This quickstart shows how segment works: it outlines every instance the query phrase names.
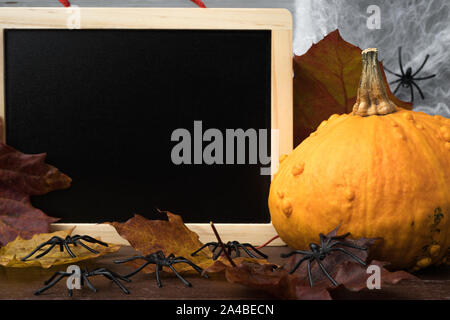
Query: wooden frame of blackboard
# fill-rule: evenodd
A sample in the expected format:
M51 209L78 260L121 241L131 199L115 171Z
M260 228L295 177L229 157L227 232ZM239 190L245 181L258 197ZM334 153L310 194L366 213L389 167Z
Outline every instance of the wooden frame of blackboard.
M5 113L4 78L4 29L60 29L73 28L75 14L79 17L79 29L179 29L240 30L271 30L272 45L271 50L271 129L278 129L278 138L271 138L272 161L271 169L273 174L277 169L279 155L291 153L293 145L292 72L292 18L290 12L284 9L220 9L180 8L86 8L73 7L69 8L0 8L0 116L3 123ZM271 224L231 224L224 223L215 225L224 239L261 244L277 233ZM52 224L53 231L76 227L74 232L99 237L108 242L128 245L127 241L119 236L112 226L105 224L80 223L76 224L65 223L61 224ZM209 224L187 224L190 229L198 233L202 242L215 241ZM4 124L0 130L1 140L5 141L5 129ZM271 245L279 245L284 243L278 239Z

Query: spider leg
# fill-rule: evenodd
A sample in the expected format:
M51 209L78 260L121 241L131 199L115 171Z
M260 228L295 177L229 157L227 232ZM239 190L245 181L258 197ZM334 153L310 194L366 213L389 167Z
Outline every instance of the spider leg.
M103 272L107 272L114 276L115 277L122 280L127 282L131 282L131 280L115 272L109 270L105 268L98 268L93 271L94 273L94 271L99 273Z
M115 277L126 282L131 282L131 279L129 279L115 272L107 270L107 271Z
M367 248L365 247L358 246L350 243L342 242L339 241L334 243L328 248L331 248L335 246L336 245L342 245L344 246L353 248L361 250L367 250Z
M221 246L219 250L214 256L213 254L213 260L217 260L220 255L221 255L223 250Z
M191 283L184 279L175 269L172 265L169 265L169 267L173 272L186 286L190 287L192 286Z
M311 252L299 250L293 250L295 251L290 251L292 252L285 254L283 254L279 255L283 258L286 258L291 256L295 254L300 254L307 255L311 254Z
M241 246L242 250L244 250L245 254L246 252L248 256L252 258L257 258L256 255L255 255L246 248L246 246L242 245Z
M308 260L307 269L308 278L310 286L311 287L315 286L314 285L311 272L311 259Z
M429 57L429 55L427 54L422 64L417 71L413 74L412 73L412 77L413 77L421 71L425 65Z
M311 258L310 256L306 256L302 258L301 258L296 264L293 269L290 270L292 271L289 271L289 274L293 274L305 260L310 260Z
M411 98L411 103L413 103L414 99L413 85L412 87L410 84Z
M229 255L231 259L232 253L232 251L236 249L232 246L230 245L226 248L228 248L228 257ZM236 255L237 257L239 253L237 253Z
M320 239L321 247L324 247L324 242L327 237L323 234L321 232L319 235Z
M403 69L402 60L402 56L401 51L402 53L402 48L400 45L398 53L399 59L399 64L402 76L406 75L405 74Z
M436 76L436 74L428 76L425 77L415 78L411 79L413 80L423 80L430 79Z
M144 259L145 261L145 257L143 256L133 256L133 257L125 259L114 260L113 262L117 264L123 263L136 260L139 259Z
M108 246L108 244L106 243L91 237L86 235L82 236L79 236L79 239L92 243L97 243L103 246L109 247Z
M147 262L145 263L135 270L130 273L125 275L125 276L123 277L128 278L135 275L136 274L146 267L147 265L151 263L152 262Z
M88 277L84 274L83 273L82 278L85 282L89 289L93 291L93 292L97 292L97 290L88 279Z
M328 251L338 251L342 252L347 255L354 259L356 261L361 265L364 266L366 266L366 263L358 257L352 253L342 248L333 248Z
M422 91L418 85L413 81L411 81L412 85L413 85L417 88L422 99L422 100L425 99L424 95Z
M395 96L395 94L398 90L402 84L402 83L401 81L395 89L393 93Z
M115 283L125 294L129 294L130 293L129 290L122 285L119 280L118 280L108 271L101 271L100 274L101 274Z
M262 257L264 258L268 258L268 256L263 253L259 250L249 243L243 243L245 244L241 244L245 247L250 247L251 249Z
M24 261L30 257L40 249L45 246L51 243L49 242L51 241L46 241L48 242L45 242L36 247L33 251L23 258L20 260Z
M65 242L64 241L64 246L71 257L73 258L77 257L75 255L70 249L67 243Z
M159 273L161 270L162 269L160 265L157 265L156 268L155 272L156 278L157 283L158 287L162 287L162 284L160 278L160 273Z
M40 258L45 255L54 248L56 244L52 244L49 248L47 248L44 252L40 254L35 257L36 259Z
M64 271L57 271L59 272L55 272L49 279L44 282L45 286L46 285L53 281L54 277L55 278L59 275L69 276L73 274L72 273L68 273Z
M58 282L63 278L72 274L61 271L57 272L48 280L52 280L44 282L46 285L40 289L34 292L34 295L38 295L50 288Z
M89 247L83 243L79 240L75 242L74 243L75 246L77 243L79 244L91 252L95 254L98 254L99 252Z
M213 252L218 247L218 243L212 242L211 242L204 244L204 245L192 253L191 252L191 256L193 256L197 253L199 252L206 247L210 247L208 246L213 245L214 247Z
M402 79L398 79L396 80L388 83L391 85L402 81Z
M389 73L399 77L401 77L403 76L390 70L386 67L383 65L383 69Z
M330 237L331 240L343 240L349 236L350 234L350 232L348 232L344 234L343 235Z
M319 266L322 271L332 283L334 286L338 286L338 284L332 277L328 272L319 259L316 259Z
M336 236L328 237L322 234L319 234L321 242L321 247L324 248L329 246L331 242L331 241L336 240L344 240L351 234L348 232L342 235L338 236ZM327 241L326 242L322 241L324 240L327 239Z
M234 243L232 246L236 252L236 257L240 257L240 251L239 247L237 243ZM250 256L252 257L251 254ZM231 258L231 255L230 256Z
M186 259L185 258L180 256L181 257L177 257L171 262L174 263L185 263L189 265L194 269L202 276L203 269L192 262L190 260ZM206 274L203 275L205 278L209 278L210 277Z

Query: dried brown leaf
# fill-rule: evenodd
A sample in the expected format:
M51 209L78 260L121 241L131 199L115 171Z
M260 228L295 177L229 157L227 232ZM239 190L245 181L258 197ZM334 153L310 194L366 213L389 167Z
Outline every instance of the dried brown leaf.
M194 232L188 229L180 216L169 212L160 212L167 215L169 221L161 220L150 220L137 214L132 218L124 223L113 222L108 224L113 225L121 236L130 242L131 246L142 253L143 255L147 255L162 250L166 256L172 253L177 256L183 256L203 268L207 267L213 263L210 250L206 248L199 252L194 256L189 255L203 245L199 240L199 236ZM175 264L176 271L191 271L192 269L188 264ZM142 265L142 261L137 260L127 263L134 268ZM153 273L155 268L154 265L150 265L142 270L148 273Z
M241 284L253 288L263 290L280 299L321 300L328 300L332 299L330 292L336 289L320 269L316 262L312 264L311 272L314 282L314 287L310 288L306 268L306 263L302 264L293 275L288 273L303 255L294 255L288 261L287 265L281 268L277 268L277 266L272 264L260 264L252 262L244 261L234 268L230 266L221 265L225 272L226 279L230 282ZM359 291L367 287L367 279L371 275L367 273L367 268L360 265L342 252L334 252L321 262L331 275L340 285L349 290L354 291ZM418 280L415 276L403 271L391 272L384 268L388 264L385 262L371 261L369 265L377 265L381 271L381 285L386 284L395 284L402 280ZM349 239L344 241L357 245L370 248L378 239L368 239L362 238L354 240ZM354 254L367 263L369 255L369 250L363 251L351 248L343 247ZM337 232L337 228L326 236L335 236Z

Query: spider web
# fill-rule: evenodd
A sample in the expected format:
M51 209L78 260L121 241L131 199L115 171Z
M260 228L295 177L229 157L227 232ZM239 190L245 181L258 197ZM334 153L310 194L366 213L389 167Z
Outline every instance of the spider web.
M450 57L450 25L448 21L450 14L450 3L446 0L420 0L402 1L380 0L296 0L294 19L295 23L294 32L294 52L298 55L305 53L313 43L317 42L330 32L338 28L342 36L345 40L362 48L378 47L380 59L390 69L395 72L399 72L398 57L398 46L403 46L403 61L405 70L409 67L415 72L424 60L426 55L430 55L428 62L418 76L437 74L436 78L417 82L425 96L425 100L421 100L419 94L415 88L414 110L450 117ZM381 30L371 30L366 27L367 18L370 14L366 12L369 5L378 5L381 10ZM401 88L397 93L397 97L405 101L410 101L410 88ZM388 74L388 81L397 80L395 76Z

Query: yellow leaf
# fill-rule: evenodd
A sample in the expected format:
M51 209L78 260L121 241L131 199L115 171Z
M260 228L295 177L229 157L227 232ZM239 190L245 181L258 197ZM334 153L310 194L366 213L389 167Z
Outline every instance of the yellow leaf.
M74 229L40 234L33 236L29 241L18 237L13 241L9 243L4 247L0 248L0 265L7 267L23 268L30 267L37 267L48 268L55 265L72 264L84 260L96 258L105 254L115 252L120 248L120 245L116 245L108 244L108 248L99 244L93 243L86 244L91 248L99 252L98 254L91 253L91 252L81 246L73 246L69 247L76 257L72 258L66 250L61 252L58 245L54 247L51 251L44 256L38 259L33 258L48 248L48 246L42 248L26 261L21 261L21 259L30 253L39 245L47 241L52 237L57 236L63 239L67 236L70 235L73 230Z

